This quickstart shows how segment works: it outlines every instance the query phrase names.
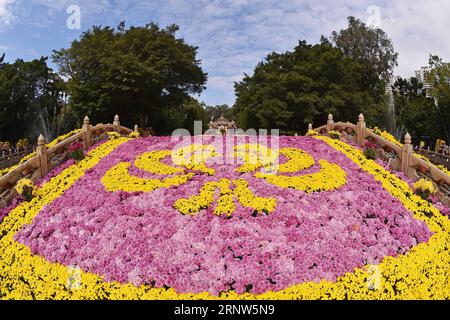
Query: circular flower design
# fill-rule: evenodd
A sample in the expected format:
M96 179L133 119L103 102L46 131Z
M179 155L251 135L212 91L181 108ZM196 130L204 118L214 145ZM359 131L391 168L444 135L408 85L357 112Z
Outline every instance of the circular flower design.
M289 298L407 297L409 293L425 296L432 294L445 282L449 225L436 209L413 194L408 185L373 162L368 162L359 151L336 140L298 137L280 137L280 150L243 144L235 147L213 150L208 145L195 147L199 151L193 153L191 144L183 152L166 137L152 137L132 140L110 140L94 150L81 162L69 166L41 187L33 200L14 209L0 226L2 257L0 275L8 285L0 291L8 297L69 298L212 298ZM431 291L416 289L423 279L420 268L429 268L429 260L437 267L432 269L429 282L436 285ZM327 172L327 164L339 167L346 177L336 178L337 169L329 180L340 180L339 188L317 177ZM80 290L67 289L68 266L80 271ZM218 158L235 154L236 164L222 164ZM261 152L268 154L258 163L246 161ZM401 283L407 289L401 289L396 277L399 272L403 275ZM180 150L170 155L163 150ZM205 202L198 207L199 199ZM203 155L209 155L205 162Z

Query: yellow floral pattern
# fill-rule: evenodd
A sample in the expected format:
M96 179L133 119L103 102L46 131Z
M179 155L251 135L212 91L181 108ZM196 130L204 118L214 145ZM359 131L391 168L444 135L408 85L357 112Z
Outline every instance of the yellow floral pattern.
M233 148L233 155L244 163L234 170L240 173L251 173L263 167L264 171L253 173L256 178L264 179L268 183L283 188L292 188L310 193L337 189L346 184L346 173L338 165L330 163L324 160L319 160L320 168L319 172L297 176L290 176L280 175L280 173L296 173L315 165L315 159L305 151L295 148L284 148L280 150L272 149L261 144L241 144ZM189 170L214 175L215 170L207 166L207 161L219 155L212 145L192 144L172 150L158 150L144 153L135 159L134 164L138 169L155 174L171 176L163 179L138 177L129 173L130 163L119 163L105 173L101 180L107 191L148 192L161 188L167 188L187 183L196 173L185 173ZM248 187L248 182L242 179L220 179L219 181L207 182L201 187L198 194L187 199L183 198L177 200L173 206L184 215L193 215L213 204L215 200L215 190L219 189L219 195L214 213L218 215L225 215L230 216L235 210L234 197L244 206L254 208L257 213L272 213L276 206L276 199L256 196ZM173 163L177 166L167 164L160 161L170 156ZM280 155L284 155L289 161L282 164L278 163ZM230 189L230 184L234 186L234 190Z
M268 168L275 163L279 156L278 152L267 147L261 144L242 144L234 147L234 156L238 159L243 160L244 164L235 170L238 172L244 173L247 172L252 172L262 167Z
M214 190L219 189L220 193L217 201L217 205L214 211L215 215L225 215L230 216L235 210L235 206L233 200L233 194L242 206L252 208L259 213L270 213L275 209L276 203L276 199L272 198L258 197L248 188L248 182L242 179L233 180L234 189L232 191L230 188L231 181L227 179L221 179L216 182L206 182L200 191L199 195L195 195L187 199L178 199L175 204L175 208L179 210L182 213L192 215L198 213L200 210L208 208L214 201Z
M113 192L117 191L134 192L140 192L138 191L149 192L161 188L167 188L167 187L180 185L185 183L195 175L192 173L161 179L141 178L130 174L128 170L130 163L120 163L109 170L102 178L101 181L107 190Z
M330 163L325 160L318 160L321 167L320 172L298 176L291 176L268 174L260 172L256 173L255 177L264 179L269 183L284 188L292 188L310 193L314 192L334 190L346 184L346 173L338 165Z

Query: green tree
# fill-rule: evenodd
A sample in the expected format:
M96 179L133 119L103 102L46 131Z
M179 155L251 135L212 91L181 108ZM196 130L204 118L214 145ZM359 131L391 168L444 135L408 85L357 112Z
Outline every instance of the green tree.
M400 134L403 137L408 131L417 145L421 140L426 141L428 145L432 145L436 139L442 137L442 128L439 121L439 115L433 98L428 97L422 83L419 82L417 78L414 77L408 80L400 78L394 84L395 99L397 127L401 129Z
M114 114L120 114L122 123L131 126L136 123L141 127L152 127L157 133L169 133L176 125L184 102L189 99L189 95L201 93L208 77L202 70L196 57L198 48L185 43L183 39L176 38L175 34L178 28L175 24L162 29L152 23L142 27L125 28L123 21L116 30L109 27L100 27L96 26L82 34L79 40L73 41L70 48L54 51L53 58L63 76L68 78L68 90L70 97L70 105L80 118L88 113L94 122L110 122Z
M313 122L317 124L325 124L328 113L332 113L337 119L348 120L356 119L359 113L364 112L370 124L377 125L383 124L386 108L384 83L379 79L376 85L371 89L364 83L365 69L360 63L344 55L342 51L336 48L326 39L322 36L321 43L314 45L308 44L304 41L300 41L298 46L291 52L269 54L264 61L257 65L252 76L246 75L243 80L235 85L236 97L235 110L239 127L244 128L275 128L305 132L308 123Z
M187 100L183 105L182 112L184 119L182 126L179 128L184 128L189 130L194 135L194 121L202 121L202 127L203 133L207 129L209 120L208 113L206 110L206 107L204 103L200 103L197 99L191 98Z
M22 138L27 137L34 140L38 134L42 133L46 135L48 139L52 138L56 133L56 121L60 111L60 105L58 97L58 85L60 78L48 67L46 62L47 58L44 57L28 62L19 59L12 64L4 63L0 69L0 140L7 140L14 142Z
M446 63L439 57L431 54L429 61L429 65L431 70L428 74L427 79L431 86L430 93L436 100L436 108L438 113L441 130L441 137L445 137L448 144L450 140L450 63Z
M348 19L348 27L338 32L334 31L331 37L332 41L346 56L350 57L361 64L366 71L365 77L366 84L372 87L375 86L380 78L388 82L392 76L393 70L398 64L398 55L395 51L391 40L383 30L378 28L372 28L367 26L358 19L350 16Z

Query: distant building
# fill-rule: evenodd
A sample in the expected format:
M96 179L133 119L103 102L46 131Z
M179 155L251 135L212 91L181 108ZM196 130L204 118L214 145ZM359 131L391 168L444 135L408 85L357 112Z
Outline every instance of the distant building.
M213 122L213 118L209 123L209 129L212 130L217 130L217 134L221 134L223 135L227 134L229 129L236 130L237 128L235 121L228 121L222 114L218 120L214 121Z
M423 88L426 92L426 96L429 98L432 98L432 94L431 96L430 91L432 87L428 80L428 74L429 74L431 70L430 67L426 66L424 66L420 68L420 70L415 71L415 75L419 82L420 82L423 84Z

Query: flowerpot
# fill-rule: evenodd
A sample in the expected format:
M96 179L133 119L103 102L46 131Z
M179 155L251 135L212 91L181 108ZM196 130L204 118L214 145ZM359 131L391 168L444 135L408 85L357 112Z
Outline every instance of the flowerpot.
M418 165L417 170L418 171L423 174L426 174L429 170L429 168L422 165Z

